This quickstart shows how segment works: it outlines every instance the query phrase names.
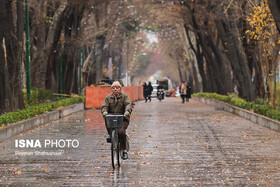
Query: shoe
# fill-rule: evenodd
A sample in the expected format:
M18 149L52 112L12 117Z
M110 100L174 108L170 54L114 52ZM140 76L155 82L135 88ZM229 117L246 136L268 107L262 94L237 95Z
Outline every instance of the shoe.
M112 141L111 137L109 136L110 137L106 138L107 143L111 143Z
M124 150L123 155L121 158L124 160L127 160L128 159L128 155L127 152L126 153Z

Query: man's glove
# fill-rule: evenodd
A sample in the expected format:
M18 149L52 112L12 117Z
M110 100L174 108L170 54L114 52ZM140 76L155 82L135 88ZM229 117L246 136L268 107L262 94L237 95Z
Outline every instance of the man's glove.
M130 115L130 114L127 110L124 114L125 118L129 119Z
M104 113L102 114L104 118L105 118L108 113L109 112L104 111L106 112L102 112Z

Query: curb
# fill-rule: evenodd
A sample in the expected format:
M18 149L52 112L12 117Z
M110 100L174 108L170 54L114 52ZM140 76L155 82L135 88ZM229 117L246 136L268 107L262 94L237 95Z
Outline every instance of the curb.
M195 100L197 100L206 104L214 106L218 108L219 109L224 110L228 112L232 113L239 116L251 121L251 122L256 123L262 126L278 132L280 132L280 122L267 117L250 111L240 108L236 107L224 102L212 99L201 97L195 97Z
M71 114L79 111L84 110L84 103L79 103L61 109L49 112L46 113L39 116L35 117L29 119L14 123L0 129L0 142L1 142L14 136L40 126L51 122L60 118L62 118Z

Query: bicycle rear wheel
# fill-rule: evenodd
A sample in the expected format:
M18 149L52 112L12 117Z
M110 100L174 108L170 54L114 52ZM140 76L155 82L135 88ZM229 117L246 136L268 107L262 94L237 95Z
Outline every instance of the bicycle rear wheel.
M116 135L116 131L114 130L112 130L112 134L111 145L111 158L112 166L115 170L115 164L117 164L117 160L118 154L117 150L118 146L118 136Z

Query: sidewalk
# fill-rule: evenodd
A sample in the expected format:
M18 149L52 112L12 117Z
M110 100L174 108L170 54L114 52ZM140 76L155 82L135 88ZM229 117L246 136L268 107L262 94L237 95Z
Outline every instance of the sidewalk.
M265 128L237 116L193 100L182 105L179 98L167 98L161 102L153 98L152 103L136 102L133 112L131 123L128 129L131 141L130 145L129 160L123 162L121 169L113 171L110 165L110 145L104 141L107 136L102 117L99 110L87 110L42 127L8 140L1 143L0 148L1 153L0 160L0 184L58 186L150 186L222 186L226 185L237 186L257 185L264 186L277 186L280 182L280 138L279 133ZM72 147L54 148L15 148L15 140L31 139L43 142L47 140L78 140L79 144L77 148ZM21 156L20 154L27 154L26 151L34 155Z

